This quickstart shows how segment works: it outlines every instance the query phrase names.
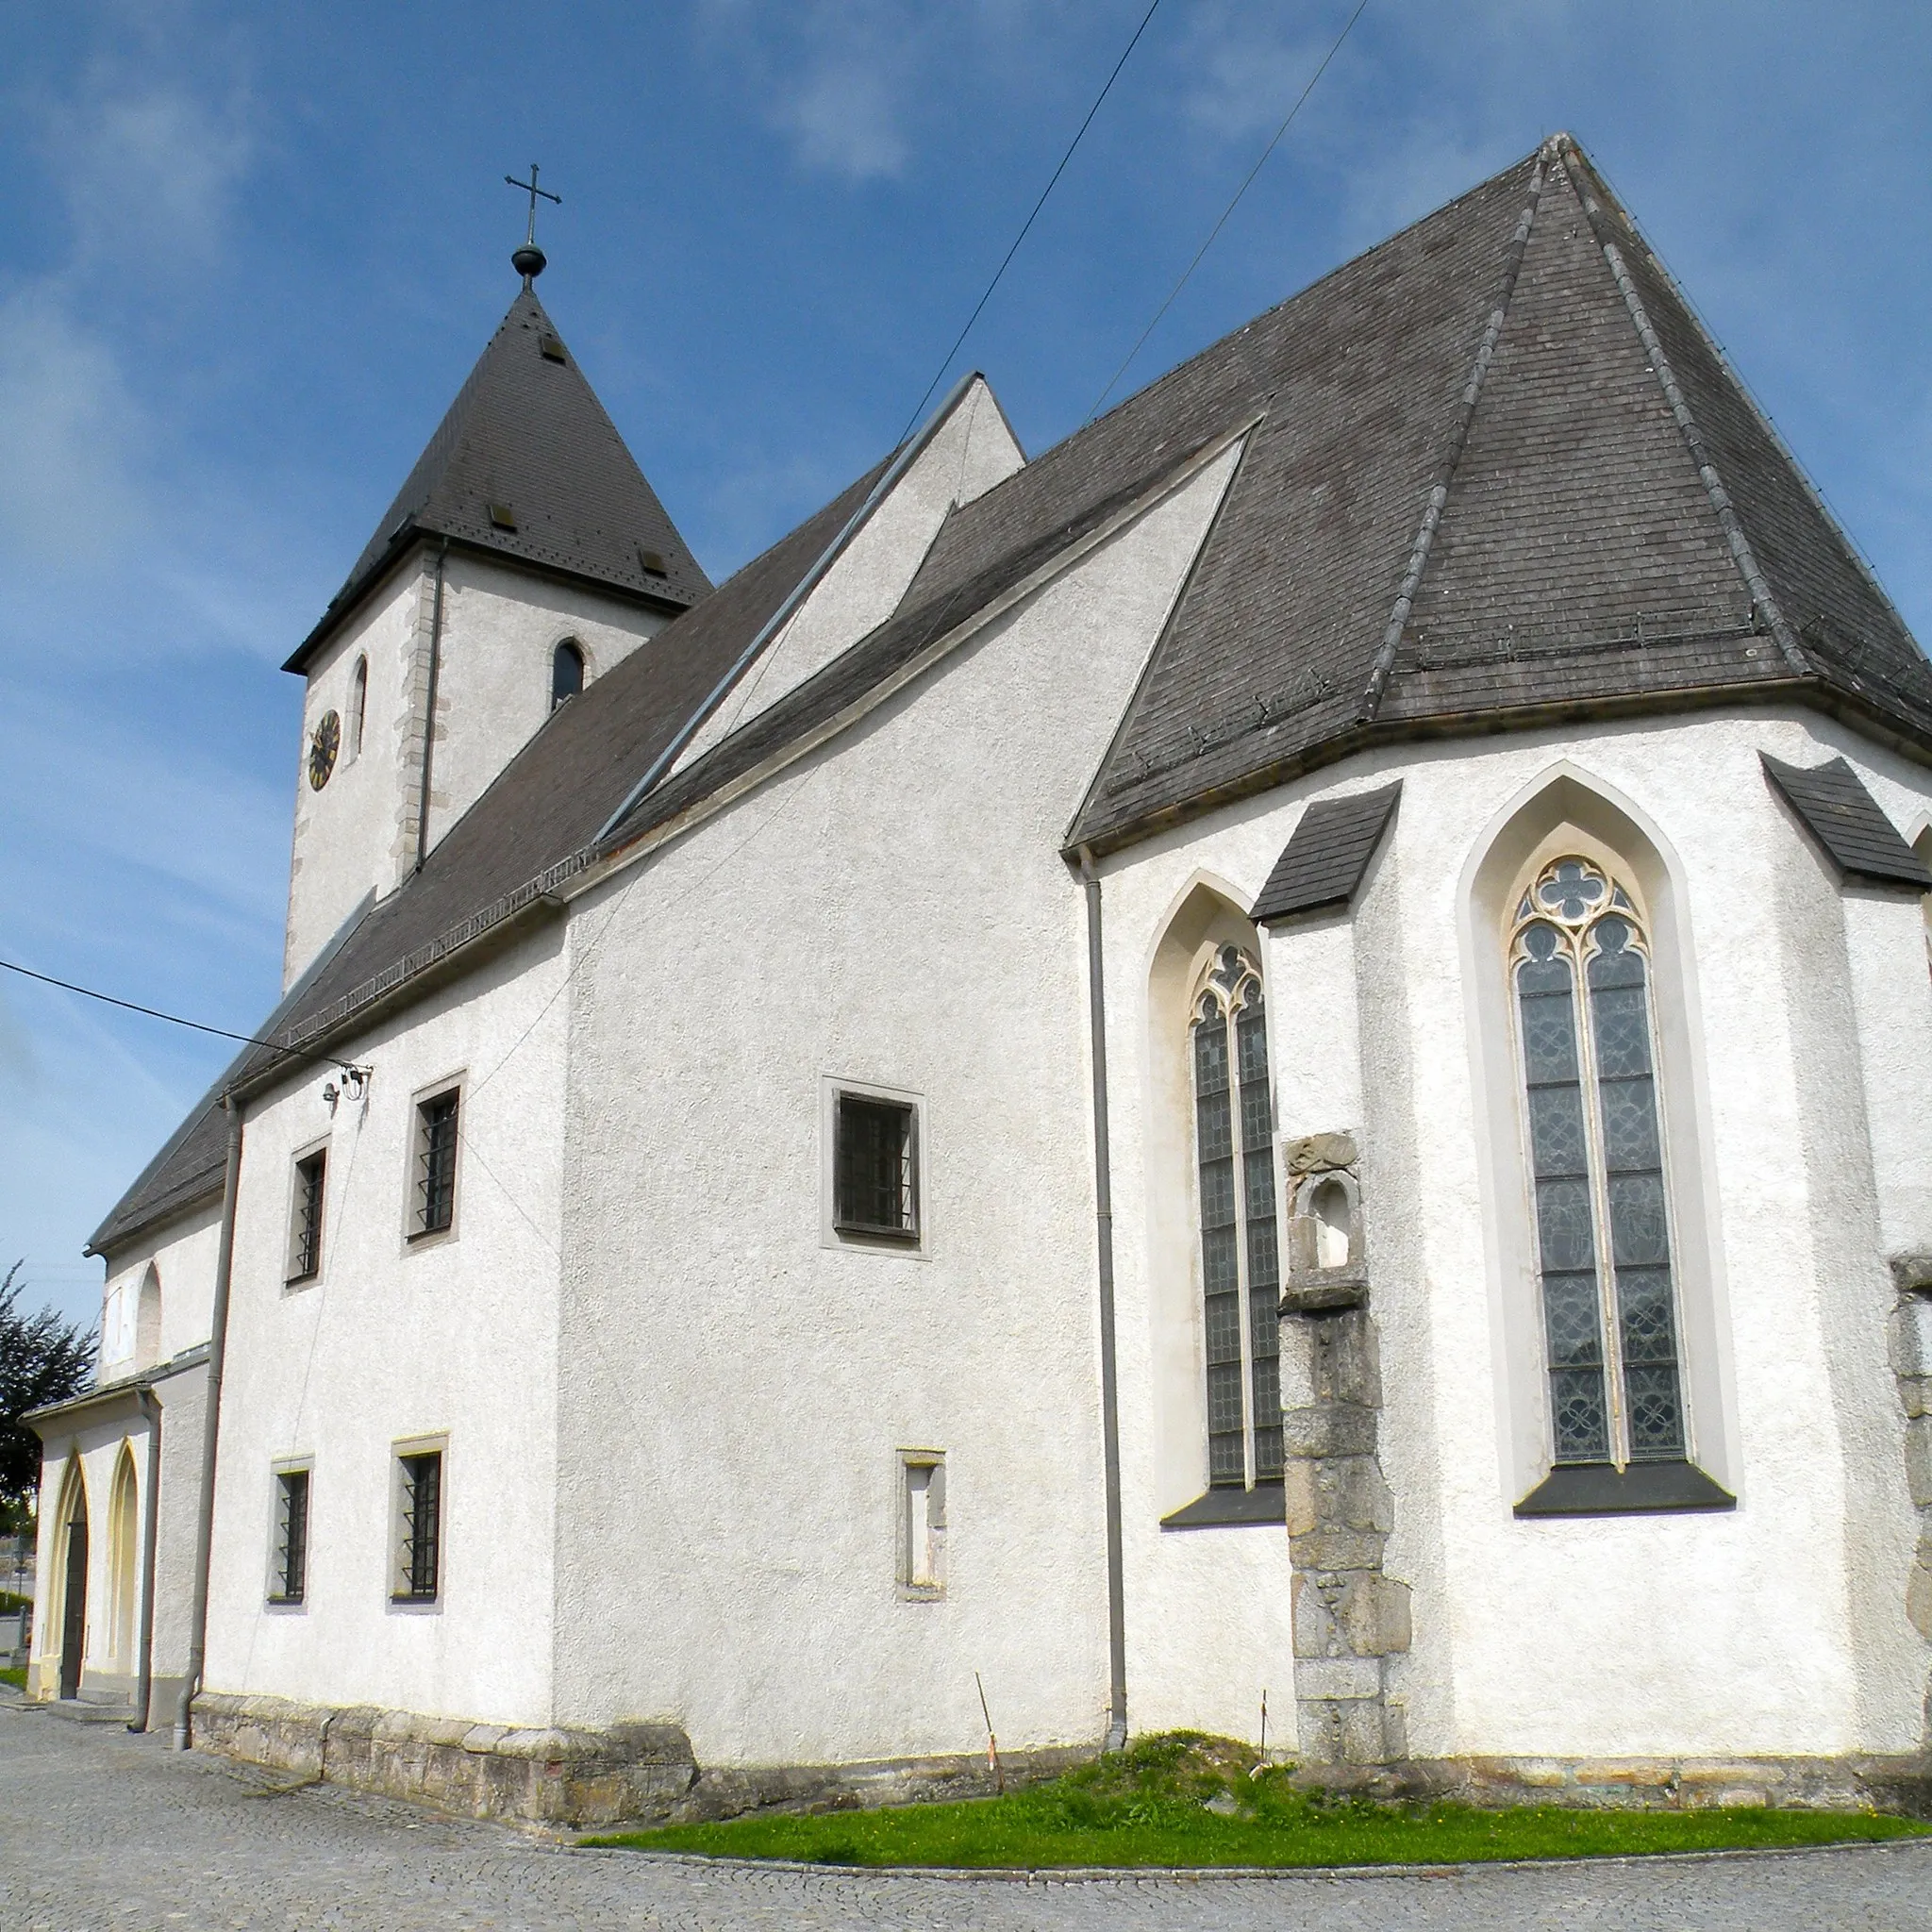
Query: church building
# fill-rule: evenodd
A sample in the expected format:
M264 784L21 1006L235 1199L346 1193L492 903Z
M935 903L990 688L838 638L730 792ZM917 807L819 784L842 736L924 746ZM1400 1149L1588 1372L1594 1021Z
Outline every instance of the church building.
M337 596L285 667L306 681L281 1005L92 1237L108 1273L99 1389L36 1419L46 1447L33 1694L128 1700L184 1741L464 1810L565 1821L707 1815L845 1788L874 1796L970 1789L992 1728L1022 1771L1176 1726L1256 1738L1337 1783L1605 1802L1902 1803L1924 1784L1932 1633L1932 665L1674 282L1575 143L1560 136L1028 459L982 376L796 530L714 589L601 408L518 252L525 286Z

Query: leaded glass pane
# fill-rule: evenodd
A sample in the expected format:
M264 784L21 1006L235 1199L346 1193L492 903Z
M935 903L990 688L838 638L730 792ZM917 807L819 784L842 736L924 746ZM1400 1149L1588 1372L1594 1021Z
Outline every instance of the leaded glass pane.
M1528 1100L1534 1173L1540 1176L1585 1175L1588 1172L1587 1143L1580 1089L1574 1084L1529 1088Z
M1550 1374L1556 1456L1557 1462L1601 1461L1607 1457L1608 1446L1604 1378L1600 1371L1557 1370Z
M1646 1076L1628 1079L1605 1079L1600 1082L1600 1099L1606 1159L1610 1172L1660 1169L1661 1160L1654 1082Z
M1583 1177L1538 1180L1535 1190L1541 1266L1545 1273L1594 1268L1595 1257L1592 1213L1589 1184Z
M1279 1285L1278 1237L1271 1189L1264 1211L1268 1218L1257 1219L1254 1195L1250 1195L1248 1238L1249 1289L1257 1305L1264 1304L1273 1311L1275 1300L1274 1291Z
M1241 1357L1240 1298L1236 1293L1225 1293L1208 1296L1205 1303L1208 1359L1211 1364L1239 1363Z
M1603 1361L1600 1322L1600 1305L1596 1277L1593 1272L1586 1274L1544 1274L1543 1286L1547 1348L1551 1364L1567 1368L1601 1368Z
M1236 1218L1234 1193L1234 1164L1231 1158L1203 1161L1200 1179L1200 1210L1204 1232L1211 1232L1224 1227L1231 1230Z
M1621 1339L1625 1364L1675 1363L1675 1342L1671 1274L1667 1268L1644 1269L1626 1268L1617 1270Z
M1668 1265L1669 1256L1662 1174L1655 1172L1610 1176L1607 1192L1613 1257L1619 1270L1631 1266Z
M1683 1454L1684 1442L1678 1376L1674 1365L1626 1367L1624 1384L1631 1457L1635 1459L1673 1457Z

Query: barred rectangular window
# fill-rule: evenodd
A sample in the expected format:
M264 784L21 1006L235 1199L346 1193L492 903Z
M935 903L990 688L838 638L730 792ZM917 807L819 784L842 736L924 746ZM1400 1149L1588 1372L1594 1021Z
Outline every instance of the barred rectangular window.
M394 1602L434 1602L439 1596L442 1456L440 1449L404 1454L397 1457L398 1494L396 1556L392 1595Z
M834 1217L838 1230L909 1241L918 1240L917 1115L911 1104L841 1091L837 1097L835 1120Z
M444 1232L453 1225L458 1132L459 1091L452 1090L418 1104L412 1234L419 1236Z
M275 1529L271 1602L283 1605L299 1605L305 1597L310 1474L305 1469L279 1472L275 1477Z
M313 1279L320 1273L326 1158L325 1150L318 1150L296 1162L291 1222L287 1279L291 1284Z

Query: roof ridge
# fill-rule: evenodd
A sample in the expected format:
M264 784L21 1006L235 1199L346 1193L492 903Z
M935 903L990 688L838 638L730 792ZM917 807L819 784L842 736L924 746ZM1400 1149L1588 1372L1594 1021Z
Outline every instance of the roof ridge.
M1394 665L1396 654L1432 550L1456 471L1465 451L1485 380L1511 305L1549 169L1565 137L1556 135L1541 145L1528 187L1528 199L1506 252L1502 286L1480 340L1454 426L1413 542L1404 575L1357 714L1358 724L1371 724L1377 714Z
M1589 178L1593 172L1577 143L1567 136L1557 138L1558 154L1662 391L1674 421L1685 441L1740 576L1791 671L1800 677L1813 675L1813 669L1794 634L1761 567L1725 486L1614 236L1608 230L1605 210ZM1633 223L1630 233L1641 242Z

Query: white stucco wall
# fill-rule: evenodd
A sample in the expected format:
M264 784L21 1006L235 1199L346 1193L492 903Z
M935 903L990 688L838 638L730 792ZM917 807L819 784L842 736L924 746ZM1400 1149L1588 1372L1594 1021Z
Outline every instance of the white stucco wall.
M1108 1660L1083 898L1057 848L1232 470L1229 452L1067 577L1052 583L837 742L580 902L573 1037L559 1464L558 1705L561 1721L658 1717L686 1724L701 1763L810 1762L984 1748L975 1669L1005 1746L1097 1741L1106 1727ZM821 1083L827 1075L915 1092L923 1098L928 1251L921 1257L825 1244L821 1224ZM896 1456L909 1447L946 1452L949 1581L941 1601L902 1601L894 1567ZM1203 1659L1257 1610L1241 1553L1227 1541L1197 1545L1188 1642Z
M1866 1127L1866 1105L1890 1109L1891 1147L1916 1148L1918 1099L1932 1077L1921 1010L1928 999L1911 896L1843 893L1764 783L1758 748L1803 765L1843 750L1904 827L1932 782L1820 720L1758 715L1601 727L1583 739L1542 734L1378 755L1125 854L1108 869L1110 982L1127 996L1192 880L1224 879L1237 906L1253 900L1307 798L1404 777L1400 816L1351 921L1271 937L1269 1007L1283 1136L1351 1124L1297 1110L1347 1104L1328 1063L1347 993L1335 987L1335 931L1351 928L1361 1033L1364 1206L1385 1388L1382 1460L1396 1495L1389 1570L1416 1585L1416 1647L1406 1669L1410 1743L1418 1753L1637 1754L1905 1750L1917 1744L1927 1651L1904 1618L1904 1578L1917 1532L1904 1485L1900 1417L1883 1351L1890 1245L1924 1245L1924 1204L1902 1155L1883 1226ZM1507 1044L1484 1038L1472 973L1502 972L1500 949L1463 948L1468 872L1507 811L1565 765L1658 832L1673 874L1691 1009L1676 1017L1696 1064L1666 1107L1674 1165L1701 1169L1707 1256L1679 1199L1679 1274L1706 1306L1684 1314L1694 1450L1740 1496L1735 1513L1518 1522L1509 1509L1540 1472L1519 1466L1524 1417L1542 1441L1540 1337L1505 1332L1536 1306L1534 1279L1499 1280L1505 1224L1528 1214L1520 1165L1489 1158L1491 1117L1516 1108ZM1115 1123L1123 1337L1162 1299L1145 1269L1181 1265L1171 1233L1135 1224L1142 1202L1158 1219L1161 1178L1133 1169L1141 1124L1117 1073ZM1145 1399L1123 1343L1123 1426ZM1124 1012L1116 1070L1136 1068L1134 1014Z
M321 1091L335 1071L324 1064L252 1108L246 1123L217 1490L208 1666L209 1689L539 1724L549 1720L556 1308L563 1023L561 930L552 924L355 1045L358 1060L375 1069L366 1095L329 1113ZM427 1436L445 1436L441 1592L434 1608L391 1606L392 1444ZM408 1242L415 1099L458 1075L463 1087L454 1231L449 1237ZM303 1457L312 1460L308 1597L298 1609L267 1607L275 1466ZM325 1141L329 1154L320 1278L285 1288L293 1159Z
M154 1228L142 1231L138 1240L108 1253L101 1328L100 1378L104 1383L153 1366L208 1341L221 1220L221 1205L218 1197ZM158 1346L145 1346L141 1325L142 1292L152 1266L160 1304Z
M813 590L697 733L673 767L676 771L696 760L734 730L758 715L892 615L952 508L971 502L1024 463L1022 452L987 382L977 376Z

